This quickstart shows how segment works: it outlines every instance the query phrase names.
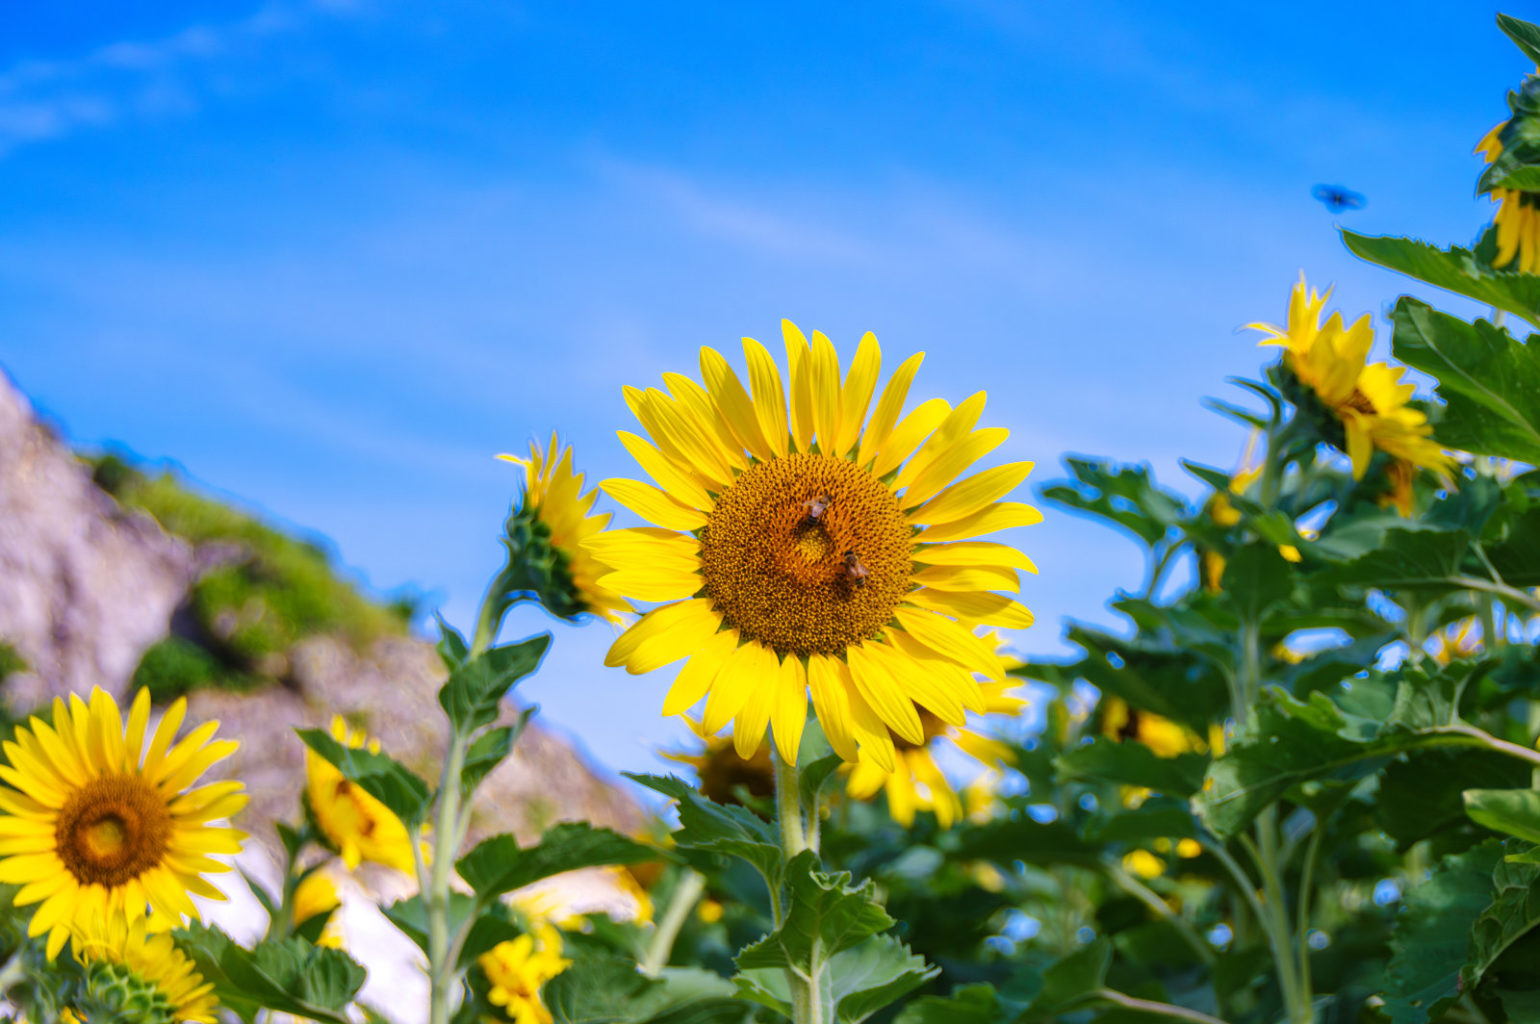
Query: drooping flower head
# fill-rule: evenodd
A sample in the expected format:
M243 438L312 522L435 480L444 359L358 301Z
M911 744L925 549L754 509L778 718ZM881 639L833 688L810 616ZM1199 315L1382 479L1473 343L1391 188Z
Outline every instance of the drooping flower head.
M238 854L245 833L210 823L237 813L247 802L240 781L222 781L193 786L209 767L239 747L234 740L212 741L219 723L207 722L173 744L185 716L185 699L170 705L146 746L151 697L141 688L132 703L126 726L115 701L97 687L87 703L77 696L54 701L50 723L34 715L3 747L6 763L0 771L0 882L22 886L15 899L17 905L39 904L30 921L28 935L48 935L47 954L52 959L67 940L70 926L121 914L135 922L152 907L160 920L169 924L197 914L192 894L222 901L224 895L202 876L230 870L210 854Z
M624 599L597 581L611 570L583 545L586 540L599 534L609 522L610 514L588 515L598 491L582 494L583 474L573 474L570 447L559 450L555 434L545 451L531 441L529 458L505 454L498 457L525 468L525 478L521 499L508 518L503 541L509 550L510 590L535 594L549 611L568 620L587 613L619 624L619 613L632 610Z
M308 807L317 827L330 845L336 850L349 870L355 869L365 860L406 872L414 871L415 862L409 833L397 815L377 799L348 779L329 762L307 748L306 756L307 778L306 797ZM361 730L351 730L340 716L334 716L330 734L340 743L353 748L365 748L378 753L380 743Z
M987 708L975 674L1003 683L1005 670L974 626L1026 627L1032 616L1008 594L1019 589L1018 569L1034 570L1024 554L1004 544L973 539L1041 519L1031 506L1001 500L1025 479L1033 464L1013 462L957 479L1007 438L1004 428L975 429L985 404L982 391L956 406L935 398L902 415L909 388L922 356L913 356L889 379L868 419L880 371L880 347L866 334L843 378L832 342L815 331L811 342L790 322L782 323L791 374L786 382L764 345L745 338L749 390L716 350L701 349L702 385L679 374L664 374L666 390L625 388L626 401L653 440L622 431L620 439L658 486L618 478L601 483L606 493L656 526L606 532L588 542L600 559L617 570L599 581L632 598L662 603L617 639L605 662L640 674L688 657L664 701L664 714L680 714L705 698L704 727L714 734L731 722L737 751L746 758L760 746L769 727L782 758L794 763L805 721L808 692L831 746L850 763L865 755L888 772L897 767L894 738L924 744L923 709L948 725L963 726L967 711Z
M880 792L885 792L889 811L895 821L906 827L912 824L917 810L933 811L941 828L948 828L969 813L965 803L935 760L938 745L949 744L991 770L1014 763L1009 745L969 725L951 726L924 709L920 710L927 739L918 745L901 738L896 740L896 769L890 772L865 758L852 768L847 784L847 794L856 799L870 799ZM1006 693L1014 684L982 683L986 715L1016 715L1027 701Z
M1287 328L1258 322L1247 326L1270 335L1261 344L1283 346L1288 369L1340 425L1344 435L1339 446L1350 456L1354 480L1362 480L1375 449L1412 465L1428 468L1447 476L1451 461L1432 437L1432 428L1423 413L1407 404L1416 386L1400 383L1405 368L1366 361L1373 342L1373 330L1367 313L1349 328L1335 311L1323 325L1319 320L1328 296L1308 289L1303 274L1291 295Z
M571 965L571 961L562 957L562 939L560 931L552 925L540 924L531 932L498 944L476 960L489 982L488 1001L501 1010L500 1018L489 1018L495 1023L508 1020L514 1024L552 1024L553 1017L540 998L540 988Z
M1483 155L1489 167L1478 186L1478 192L1488 193L1497 207L1493 222L1496 229L1496 254L1492 261L1493 267L1515 269L1524 273L1540 272L1540 190L1514 187L1498 187L1496 182L1510 179L1515 172L1531 173L1540 155L1540 75L1527 77L1522 88L1509 94L1510 117L1493 127L1477 145L1475 152Z
M131 922L124 914L115 912L101 917L79 920L69 929L72 952L85 970L85 1000L93 1004L88 1011L84 1005L75 1008L74 1019L109 1019L127 1024L173 1024L177 1022L216 1024L218 1003L211 983L205 982L190 959L177 948L169 932L149 930L150 919L142 915Z

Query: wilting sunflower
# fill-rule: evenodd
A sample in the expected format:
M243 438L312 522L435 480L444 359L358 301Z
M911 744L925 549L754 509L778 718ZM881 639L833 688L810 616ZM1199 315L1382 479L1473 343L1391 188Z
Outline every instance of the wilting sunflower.
M377 799L349 780L329 762L307 748L307 805L317 827L330 845L336 850L349 870L356 869L362 861L371 861L405 872L413 872L415 865L410 835L398 816ZM334 716L330 734L340 743L353 748L365 748L378 753L379 741L370 738L361 730L351 730L340 716Z
M920 711L927 739L922 744L912 744L901 738L895 741L897 766L895 771L886 771L867 759L853 766L847 784L847 794L856 799L869 799L885 791L890 815L905 828L912 824L917 810L932 810L941 828L948 828L966 815L965 804L934 759L935 747L944 740L989 769L1013 764L1010 746L971 728L948 725L924 709ZM987 682L981 685L987 714L1016 715L1027 701L1005 693L1016 684Z
M598 491L582 495L583 474L573 474L570 447L559 451L555 434L545 452L531 441L529 458L505 454L497 457L525 468L525 480L520 502L510 515L505 528L504 544L509 548L509 564L517 578L510 581L512 591L534 593L548 610L561 617L570 619L588 613L619 624L619 613L631 610L629 603L597 580L612 571L584 546L584 541L602 532L611 514L588 515Z
M151 908L167 923L198 914L191 895L220 900L225 896L201 876L230 870L210 854L237 854L245 833L210 823L237 813L247 802L240 781L220 781L192 787L209 767L238 748L236 740L211 741L219 723L207 722L172 744L187 711L185 699L170 705L146 746L151 697L141 688L131 706L126 727L116 703L104 690L94 688L88 704L77 696L53 702L51 724L35 716L2 745L7 763L0 770L0 874L0 882L22 886L14 901L19 905L40 904L30 920L28 935L48 934L47 954L52 959L68 938L70 925L122 914L135 921Z
M502 1019L518 1024L552 1024L553 1017L540 998L540 987L568 967L572 961L562 958L562 939L560 931L551 924L539 925L533 932L498 944L476 960L489 982L488 1001L502 1011Z
M83 1003L69 1017L123 1021L133 1024L170 1024L174 1022L216 1023L218 1003L211 983L205 982L190 959L178 949L169 933L149 930L150 920L142 915L131 922L124 914L114 912L101 917L80 920L71 927L70 947L86 974L86 1001L98 1004L88 1009Z
M717 736L705 731L698 719L685 715L685 719L703 745L695 751L660 751L664 758L692 766L698 778L700 791L709 799L719 804L741 804L740 792L752 799L768 800L774 797L774 769L767 746L761 744L746 758L739 755L730 737Z
M1488 193L1497 206L1493 221L1497 231L1497 254L1493 261L1493 267L1505 267L1516 263L1516 269L1524 273L1540 272L1540 192L1508 188L1491 188ZM1475 152L1482 154L1489 165L1498 161L1505 151L1504 139L1521 130L1520 119L1516 116L1495 125L1477 145Z
M985 405L982 391L953 407L936 398L900 417L921 355L906 360L885 386L868 421L880 369L879 344L867 333L843 382L833 344L816 331L811 344L793 324L782 322L790 368L789 389L765 346L745 338L749 391L717 351L701 349L703 386L679 374L664 374L667 390L625 388L625 398L653 441L622 431L620 440L659 486L617 478L601 483L606 493L656 526L607 532L590 540L589 548L617 570L599 581L630 598L666 603L646 614L613 644L605 662L641 674L688 657L664 701L664 714L681 714L705 697L704 727L713 734L732 721L734 742L743 757L756 751L770 727L782 759L794 763L805 720L808 691L830 744L847 762L865 758L890 771L896 766L895 736L916 746L927 741L922 709L947 725L963 726L967 710L986 710L974 672L1003 683L1002 664L973 626L1026 627L1032 615L1009 596L1032 563L1012 546L973 538L1041 520L1031 506L1001 500L1025 479L1033 463L1012 463L956 479L1008 437L1005 428L974 429Z
M1425 415L1407 404L1416 386L1400 383L1405 368L1366 361L1373 342L1373 330L1367 313L1349 327L1345 327L1340 313L1333 313L1324 325L1319 320L1330 293L1322 296L1307 287L1303 274L1291 294L1287 328L1261 323L1247 325L1271 336L1261 344L1284 346L1287 366L1297 380L1319 401L1343 429L1343 443L1339 446L1350 456L1354 480L1362 480L1376 448L1413 466L1426 467L1447 477L1451 461L1434 439Z

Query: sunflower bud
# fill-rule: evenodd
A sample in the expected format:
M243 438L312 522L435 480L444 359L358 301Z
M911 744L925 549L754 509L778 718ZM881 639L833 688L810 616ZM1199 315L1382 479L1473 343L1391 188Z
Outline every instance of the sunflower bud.
M74 1012L77 1019L87 1022L111 1021L121 1024L173 1024L176 1018L170 1001L158 985L142 978L129 965L105 960L96 960L85 966L84 995L77 1002Z

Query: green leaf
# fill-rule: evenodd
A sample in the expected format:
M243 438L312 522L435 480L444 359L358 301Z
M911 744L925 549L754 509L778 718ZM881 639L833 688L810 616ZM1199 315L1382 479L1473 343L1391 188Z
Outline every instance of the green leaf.
M1524 462L1540 462L1540 341L1532 334L1524 344L1484 319L1471 324L1404 295L1394 309L1393 351L1397 358L1437 379L1437 392L1447 405L1438 427L1437 440L1452 447L1475 453L1515 459ZM1540 276L1524 275L1540 291Z
M1386 971L1385 1008L1394 1024L1421 1024L1444 1012L1461 994L1459 974L1471 947L1470 928L1491 903L1494 870L1502 855L1498 842L1489 841L1471 850L1445 859L1431 877L1406 891L1396 918L1391 939L1392 956Z
M1487 266L1470 250L1458 247L1445 249L1411 238L1370 237L1343 230L1343 239L1349 250L1361 258L1433 285L1473 299L1484 305L1495 306L1540 326L1540 277L1513 271L1496 271ZM1395 355L1405 359L1397 345ZM1403 296L1402 302L1413 301Z
M346 746L321 729L298 729L297 733L306 745L331 764L346 778L380 801L409 827L420 823L430 804L429 788L426 782L387 755L361 747Z
M1394 590L1421 590L1450 591L1467 589L1469 580L1462 570L1462 564L1470 546L1470 536L1463 530L1443 531L1409 528L1398 528L1385 531L1380 547L1349 562L1326 571L1322 575L1328 582Z
M556 825L547 831L536 845L521 849L512 835L502 834L485 840L456 862L456 870L484 901L552 875L581 868L658 859L663 853L656 848L644 845L608 829L596 828L584 822L569 822Z
M440 641L435 647L448 672L453 672L462 666L469 656L469 647L462 634L449 625L440 614L435 613L435 618L440 631Z
M876 936L834 956L827 966L827 1003L833 1006L835 1014L825 1014L823 1019L833 1019L843 1024L858 1024L938 975L941 969L927 964L923 957L910 952L909 948L892 936Z
M1084 1002L1095 992L1105 986L1106 975L1112 959L1112 943L1102 936L1079 950L1065 957L1043 971L1041 991L1029 1006L1028 1013L1033 1018L1050 1016Z
M1222 578L1222 587L1235 603L1239 615L1253 622L1260 622L1269 607L1289 597L1293 584L1293 574L1289 564L1279 553L1275 543L1255 541L1238 548L1227 558Z
M555 1024L712 1024L743 1020L742 1006L731 1001L732 985L723 978L701 970L668 968L656 979L640 974L631 959L601 952L579 952L570 967L545 984L540 995Z
M439 693L439 700L457 731L467 733L496 721L502 699L518 681L536 670L550 643L550 634L543 634L518 643L494 647L454 669Z
M965 829L958 834L956 856L962 860L985 860L1008 866L1018 861L1041 866L1061 864L1095 867L1101 865L1101 849L1079 836L1073 827L1061 821L1039 823L1028 817L998 818L984 824Z
M1139 807L1132 809L1115 809L1112 816L1087 828L1087 839L1097 844L1118 843L1146 843L1155 839L1197 838L1199 831L1198 825L1187 803L1159 796L1146 799Z
M825 785L843 763L843 759L837 754L830 754L803 766L800 777L800 797L804 808L818 809L822 791Z
M906 1006L896 1019L894 1024L1004 1024L1005 1019L994 987L987 984L974 984L957 988L946 998L930 996L915 1000Z
M1178 523L1186 510L1185 501L1179 496L1155 485L1149 466L1116 466L1108 460L1067 457L1064 463L1076 479L1072 482L1045 487L1041 493L1043 498L1079 512L1107 520L1112 524L1133 534L1147 546L1153 545Z
M1498 27L1520 48L1530 62L1540 65L1540 26L1499 12L1496 18Z
M340 950L314 946L300 938L261 942L250 951L239 946L217 929L195 922L176 934L182 947L207 982L212 983L222 1003L239 1013L260 1007L335 1024L347 1024L346 1009L365 980L365 970Z
M1534 843L1540 843L1540 793L1532 789L1495 790L1489 789L1470 789L1463 793L1466 812L1473 821L1488 828Z
M533 704L522 709L514 725L494 728L478 736L467 749L461 774L462 793L470 794L509 754L531 718L538 709Z
M428 945L428 920L426 911L419 894L381 907L382 912L395 927L426 952ZM469 895L451 891L448 915L451 933L457 932L475 909L476 900Z
M1091 743L1076 747L1060 755L1055 764L1066 778L1087 779L1144 787L1183 798L1191 796L1202 787L1209 758L1201 754L1183 754L1173 758L1162 758L1148 747L1136 741L1119 742L1106 737L1096 737Z
M677 801L680 827L672 836L679 847L735 856L746 860L763 875L772 891L779 891L784 862L779 836L774 826L743 807L717 805L678 777L631 773L624 773L629 779Z
M811 851L805 851L787 863L783 891L785 907L780 928L742 950L736 959L739 969L766 968L792 968L809 975L814 971L815 946L820 958L827 958L891 927L895 922L877 902L875 883L869 879L858 886L851 886L849 873L826 874L815 869L819 858Z
M1474 991L1487 972L1508 949L1540 925L1540 888L1536 884L1540 879L1540 865L1504 859L1495 865L1492 880L1494 898L1489 906L1480 916L1471 930L1469 959L1461 974L1463 991Z

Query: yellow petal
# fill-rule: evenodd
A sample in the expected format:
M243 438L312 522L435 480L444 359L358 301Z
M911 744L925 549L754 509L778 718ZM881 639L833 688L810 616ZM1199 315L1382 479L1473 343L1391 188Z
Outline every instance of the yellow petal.
M846 762L856 763L858 756L847 690L848 685L840 675L844 665L836 659L819 654L809 656L806 672L816 715L831 746Z
M627 570L662 565L678 569L694 570L700 566L699 541L691 535L654 527L608 530L587 538L582 543L582 547L610 569Z
M858 464L865 465L872 461L887 442L902 412L911 383L924 358L923 352L913 355L904 361L889 380L879 401L870 423L862 433L857 456Z
M709 393L699 384L683 374L665 372L662 377L676 404L676 409L713 442L714 446L734 469L748 469L749 463L743 452L744 446L737 440Z
M844 381L839 433L829 454L843 458L859 439L880 372L881 362L881 350L873 333L867 332L861 339L855 355Z
M913 557L918 564L965 566L984 565L1016 568L1034 573L1038 572L1036 566L1024 553L1013 547L999 543L979 541L966 541L916 548Z
M613 499L646 520L664 528L688 531L706 526L707 517L700 511L656 488L638 481L621 478L614 478L600 482L600 488Z
M941 655L972 671L1001 682L1005 681L1005 671L999 659L984 641L949 619L933 613L905 606L895 609L894 617L900 627L916 639Z
M969 515L1004 496L1021 484L1030 473L1035 464L1031 462L1019 462L992 468L973 475L951 486L909 515L910 522L929 524L952 522Z
M917 535L916 541L925 544L950 541L985 535L1007 529L1036 524L1042 521L1042 513L1032 506L1016 502L998 502L986 506L970 515L948 523L928 526Z
M678 408L673 398L659 389L650 388L642 393L641 406L649 414L642 421L664 449L672 448L684 454L695 473L711 485L711 489L721 491L733 478L732 467L727 455L705 428L696 425Z
M768 678L763 679L750 688L744 703L734 720L732 737L735 751L742 760L750 760L763 744L771 713L776 699L779 670L778 665Z
M813 421L820 448L826 453L832 454L836 446L840 428L841 402L841 387L838 357L833 345L823 333L814 331L810 367L810 377Z
M700 363L703 381L726 422L743 447L761 460L768 460L774 453L764 437L752 401L724 357L711 348L703 347L700 352Z
M782 758L788 765L795 765L806 720L808 682L802 662L796 655L789 655L782 660L772 711L772 731L774 740Z
M662 715L667 716L683 714L706 697L723 664L739 644L736 630L723 630L709 637L678 672L663 702Z
M956 618L964 622L1013 629L1022 629L1031 626L1034 620L1031 612L1007 595L988 592L950 592L928 589L908 593L906 599L918 606Z
M781 325L787 356L790 385L790 425L792 437L797 449L804 452L810 449L814 432L812 368L809 346L802 332L791 321L783 319Z
M923 742L924 730L913 704L898 681L894 679L885 662L872 652L881 644L871 643L848 648L847 661L856 690L884 724L904 739L916 744Z
M934 565L924 567L912 575L913 581L929 588L952 591L990 591L1001 590L1013 593L1019 590L1020 582L1015 570L996 566L968 566Z
M720 617L705 600L684 602L687 614L682 615L668 628L642 641L626 661L626 670L632 674L641 674L655 670L682 658L697 654L717 632L721 623Z
M702 727L708 735L715 735L731 720L737 716L756 688L771 686L777 669L774 652L751 640L738 646L723 664L717 678L713 681L702 718Z
M788 452L788 442L786 400L779 372L769 352L757 340L745 338L743 342L750 378L755 416L763 435L774 456L785 456Z
M899 467L950 412L950 406L944 400L932 398L923 403L904 418L891 432L878 451L872 470L876 476L883 477Z
M657 608L647 613L615 640L606 655L604 664L608 667L617 667L627 664L642 644L676 626L680 623L711 612L711 602L703 600L683 601Z
M902 505L906 508L914 508L927 501L983 457L991 452L1008 438L1010 432L1004 428L987 428L972 433L942 453L914 477L903 494ZM904 474L902 472L895 486L899 485ZM920 460L916 458L910 465Z
M945 417L926 441L900 471L894 485L897 489L910 486L918 476L934 464L936 460L967 438L981 415L987 398L984 392L977 392L958 405ZM911 505L919 502L905 503Z
M660 565L650 569L637 569L613 572L600 576L597 582L602 587L612 590L629 598L652 602L674 601L689 598L698 593L704 585L703 578L696 572L667 565Z
M948 690L937 675L929 671L927 665L906 656L887 644L873 643L865 646L884 667L900 688L906 700L925 708L949 725L962 725L966 720L965 710L959 697Z
M626 431L619 431L618 435L623 445L641 467L663 490L682 502L697 509L709 509L714 504L703 486L676 466L660 451L641 437Z
M849 701L852 732L859 747L860 754L870 759L885 771L893 771L896 763L896 752L892 734L861 695L847 664L840 661L839 667L845 692Z

